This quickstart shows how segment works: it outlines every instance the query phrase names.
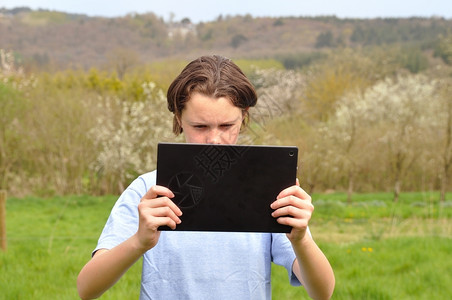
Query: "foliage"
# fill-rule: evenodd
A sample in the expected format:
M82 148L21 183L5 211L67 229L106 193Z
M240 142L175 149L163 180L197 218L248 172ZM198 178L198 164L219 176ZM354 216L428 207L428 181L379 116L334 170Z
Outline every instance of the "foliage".
M8 68L3 68L4 83L0 84L0 96L2 115L0 123L0 151L1 187L16 195L35 194L105 193L120 192L136 173L150 171L154 166L156 141L171 140L171 117L166 114L164 93L154 82L142 80L153 77L148 74L140 77L128 73L123 80L118 79L115 75L93 69L88 72L78 71L59 72L54 74L43 73L36 77L26 75L14 69L11 62Z
M397 56L397 61L399 61L400 65L408 70L412 73L418 73L427 69L429 64L428 59L422 52L420 49L412 47L405 47L400 50Z
M326 31L328 32L323 32L318 35L316 41L315 46L316 48L331 47L335 46L334 37L332 32L330 31Z
M336 54L331 54L328 58L312 66L306 70L306 74L307 82L302 101L303 109L303 115L308 118L320 121L327 121L334 109L334 105L347 91L360 90L365 89L379 78L380 74L386 72L385 70L379 71L378 62L370 58L350 50L346 50Z
M234 35L231 39L230 45L235 49L237 48L248 40L245 36L241 34L236 34L238 35Z
M254 75L256 69L261 70L265 70L272 69L281 70L285 69L285 67L279 60L273 59L234 59L234 62L245 74L249 78L255 75L255 73Z
M366 107L361 115L366 116L366 121L368 125L377 127L381 133L375 140L383 144L383 147L377 147L384 150L392 179L394 183L395 196L394 200L397 201L400 188L401 180L410 169L414 163L423 152L423 144L426 134L426 129L431 122L431 109L438 104L438 99L435 94L435 87L436 83L429 80L423 76L400 76L393 80L389 79L376 85L363 95L363 103Z
M429 65L414 75L403 67L399 57L404 48L387 47L379 49L343 49L334 53L324 52L325 58L316 60L301 70L286 70L280 61L272 59L235 59L256 87L259 99L256 107L250 109L250 126L241 134L240 143L297 145L300 149L299 162L299 175L302 185L308 192L332 190L348 190L350 197L354 191L390 190L391 186L406 190L440 189L445 193L450 187L451 164L449 110L448 76L451 72L446 65ZM0 96L3 102L1 124L2 129L0 159L1 185L14 195L36 194L40 195L92 193L97 194L120 192L137 174L149 171L155 167L155 146L157 142L175 140L171 132L171 115L166 109L164 94L171 81L188 62L182 59L138 65L125 69L121 79L114 70L108 71L92 68L87 71L76 69L54 72L25 73L17 64L15 54L3 55L2 82Z
M256 89L259 99L255 107L250 109L250 126L245 131L240 139L242 143L250 144L259 143L270 143L275 144L285 139L283 136L274 136L266 128L268 123L275 119L279 119L280 115L285 115L294 108L298 106L299 93L305 83L300 73L292 70L268 69L254 69L254 71L249 77Z
M133 13L113 18L103 18L63 13L54 11L22 9L2 9L0 13L5 15L0 30L3 45L12 48L23 57L27 69L61 70L79 67L85 69L107 67L112 50L126 48L129 53L134 53L141 63L151 63L157 60L181 58L186 59L193 58L206 53L217 53L236 58L273 58L285 53L309 53L320 49L325 50L337 47L352 47L358 49L369 46L395 45L420 48L425 52L435 47L439 35L446 36L452 25L452 20L435 17L427 18L361 19L341 19L334 16L269 18L270 17L254 18L249 15L241 16L225 16L212 21L193 24L184 17L179 21L172 18L167 21L151 12L142 14Z
M332 166L328 168L341 170L334 181L339 184L346 178L348 188L351 193L355 179L361 175L375 184L375 188L383 188L391 182L386 180L382 185L369 178L385 178L392 181L395 191L395 200L400 191L401 181L415 165L425 163L419 158L434 150L425 146L427 137L431 136L429 126L436 122L438 114L433 113L442 106L435 92L437 82L428 80L425 76L399 76L393 79L388 78L365 90L356 90L348 92L336 102L333 113L327 122L323 122L318 125L317 140L320 144L320 148L334 147L334 151L324 156ZM360 189L364 182L359 179Z
M438 102L432 111L432 116L435 116L433 121L428 127L429 131L427 136L431 137L427 140L427 147L431 147L439 150L432 153L429 156L430 161L433 162L433 168L437 170L442 183L440 187L441 193L441 202L445 202L445 195L448 187L450 175L450 171L452 164L452 101L451 97L452 93L452 82L451 78L443 78L439 80L438 97Z
M435 55L442 58L443 61L448 64L452 64L452 34L448 34L447 36L441 36L435 48Z
M409 41L413 43L419 43L420 41L424 41L424 43L432 43L437 36L445 33L446 28L438 26L439 20L432 19L431 22L409 22L417 20L416 18L406 19L391 19L388 18L376 20L374 24L368 23L359 24L355 27L351 36L350 37L350 41L366 45L376 45L391 44Z
M21 152L24 148L23 139L19 138L24 134L23 130L18 121L29 108L29 106L20 93L6 85L0 82L0 180L0 189L7 189L7 182L11 179L10 172L19 167L18 162L20 161L20 157L26 153Z
M166 102L163 92L159 89L155 95L156 84L151 81L142 84L144 96L141 101L130 102L107 98L99 99L97 106L98 111L97 124L88 133L99 151L95 160L90 167L97 176L99 182L91 183L105 186L102 192L111 191L121 191L125 188L124 183L132 180L138 175L155 169L157 143L171 135L171 116L164 111ZM117 184L117 189L112 185Z
M323 59L327 57L327 55L321 52L316 52L308 53L300 52L302 53L288 54L282 54L277 56L277 59L282 62L282 63L286 69L294 70L299 69L303 69L301 68L307 67L318 60L319 60Z
M337 56L332 56L327 62L318 62L305 72L301 72L302 76L296 92L301 101L287 110L281 110L285 101L281 99L276 109L283 116L267 118L260 133L266 136L261 142L297 145L300 149L299 175L303 188L312 193L315 189L326 190L332 189L349 190L349 202L354 191L388 190L391 185L394 191L395 201L401 189L414 190L441 188L444 192L449 184L447 179L450 175L450 147L448 129L448 110L450 99L447 92L441 92L439 82L444 80L443 86L447 86L448 78L434 79L427 73L420 75L410 75L397 64L398 49L390 48L392 54L381 56L382 52L345 52Z
M29 87L35 84L33 78L27 79L24 78L23 69L17 66L13 53L0 49L0 188L4 189L8 188L8 181L15 181L14 170L20 170L22 166L21 163L22 157L27 154L28 141L22 137L27 136L27 131L20 123L30 112L31 108L31 104L24 95L25 90Z
M33 11L28 14L24 17L23 21L33 26L43 26L49 23L51 23L62 24L67 22L70 21L70 15L69 15L65 13L54 11L48 11L42 10L40 11Z

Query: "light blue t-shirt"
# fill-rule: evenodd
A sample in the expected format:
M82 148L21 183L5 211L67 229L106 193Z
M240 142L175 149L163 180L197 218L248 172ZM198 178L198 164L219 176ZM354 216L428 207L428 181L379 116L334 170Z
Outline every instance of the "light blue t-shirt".
M146 252L143 257L143 264L140 299L271 299L271 262L284 266L288 271L290 283L295 286L301 284L292 272L292 266L295 259L295 255L290 243L285 234L257 233L201 232L162 231L157 245L152 249ZM138 228L138 211L137 206L141 199L151 186L155 185L156 179L156 171L139 176L123 193L114 206L94 251L101 249L111 249L135 234Z

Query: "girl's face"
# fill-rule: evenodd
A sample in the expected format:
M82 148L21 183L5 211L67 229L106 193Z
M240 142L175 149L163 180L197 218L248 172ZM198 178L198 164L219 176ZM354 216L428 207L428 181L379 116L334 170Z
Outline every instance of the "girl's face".
M240 130L244 115L241 109L233 105L229 99L223 97L217 98L212 98L195 92L186 103L181 115L180 123L187 143L218 144L236 144Z

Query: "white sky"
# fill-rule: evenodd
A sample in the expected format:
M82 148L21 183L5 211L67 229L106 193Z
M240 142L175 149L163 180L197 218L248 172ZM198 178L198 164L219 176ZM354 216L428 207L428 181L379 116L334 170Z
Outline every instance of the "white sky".
M172 13L175 21L188 17L192 22L197 23L201 21L212 21L220 15L241 15L250 14L255 17L260 16L317 16L334 15L341 18L347 18L351 17L362 18L387 17L424 17L439 16L452 19L452 0L378 0L343 0L339 1L331 0L236 0L220 1L198 0L161 0L157 1L151 0L21 0L0 0L0 7L10 8L24 6L36 9L40 8L65 12L86 14L90 16L103 16L108 17L123 16L131 12L141 13L152 12L168 21Z

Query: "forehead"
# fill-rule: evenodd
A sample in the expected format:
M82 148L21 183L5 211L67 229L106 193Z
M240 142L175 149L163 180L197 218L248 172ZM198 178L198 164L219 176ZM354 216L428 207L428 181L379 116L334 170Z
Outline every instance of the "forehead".
M233 105L233 103L227 98L223 97L215 98L211 97L198 93L194 93L187 102L183 111L182 112L182 118L189 119L195 121L206 121L211 120L230 121L234 120L241 115L241 109Z

